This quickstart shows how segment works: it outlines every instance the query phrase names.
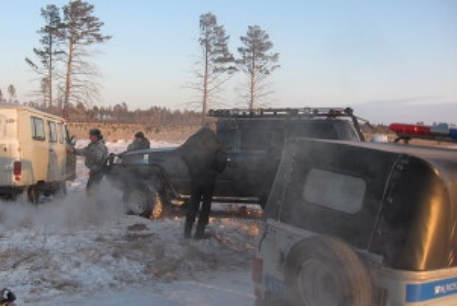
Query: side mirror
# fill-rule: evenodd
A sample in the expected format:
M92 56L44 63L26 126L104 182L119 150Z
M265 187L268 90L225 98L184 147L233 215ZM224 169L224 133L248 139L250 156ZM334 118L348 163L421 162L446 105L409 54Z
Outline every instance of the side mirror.
M72 135L74 136L71 136L70 140L70 144L73 146L77 145L76 144L76 139L77 141L76 136Z

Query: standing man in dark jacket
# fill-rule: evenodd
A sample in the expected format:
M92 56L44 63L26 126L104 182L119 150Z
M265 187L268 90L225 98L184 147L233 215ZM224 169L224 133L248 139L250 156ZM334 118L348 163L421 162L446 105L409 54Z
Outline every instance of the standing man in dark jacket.
M90 143L84 148L80 149L75 149L75 154L79 156L85 156L85 165L89 170L89 176L88 181L86 186L86 190L90 193L102 180L104 175L103 170L108 154L108 150L104 142L103 137L99 129L91 129L89 132Z
M146 149L150 148L150 141L145 137L143 132L140 131L135 134L133 142L127 147L127 150L130 151Z
M187 209L184 231L184 238L190 239L193 225L200 207L200 202L202 203L194 239L200 239L204 238L204 231L209 221L209 216L211 209L211 203L215 185L216 174L223 172L226 166L227 158L225 147L223 143L217 136L214 131L207 127L204 127L191 136L180 148L182 156L189 169L191 180L191 199Z

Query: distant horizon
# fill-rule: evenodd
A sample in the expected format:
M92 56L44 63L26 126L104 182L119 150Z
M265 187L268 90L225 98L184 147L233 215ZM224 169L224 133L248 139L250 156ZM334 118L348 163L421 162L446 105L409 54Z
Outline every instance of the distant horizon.
M226 1L210 0L155 2L113 2L94 0L89 2L95 6L94 13L105 24L101 33L113 36L112 40L96 48L101 52L91 61L102 73L99 107L126 103L130 109L156 107L164 107L174 110L200 110L191 105L200 98L184 87L193 79L192 71L194 62L199 53L199 17L211 11L230 36L229 47L234 56L238 56L237 49L241 44L239 37L244 36L249 25L258 25L269 34L274 46L272 51L280 54L279 60L280 68L272 74L270 81L272 93L269 107L352 107L357 115L376 123L405 122L456 122L457 100L457 2L450 0L428 1L424 0L386 1L369 3L359 0L350 0L342 2L336 0L269 2L252 0L248 2L234 1L227 5ZM39 47L37 32L43 25L40 9L51 3L61 7L70 1L18 0L3 3L1 23L3 48L0 63L0 84L4 97L8 99L7 86L15 86L20 103L28 102L38 87L37 77L26 64L24 58L33 56L33 48ZM242 74L229 81L220 95L221 99L209 108L227 108L242 107L238 89L244 85Z

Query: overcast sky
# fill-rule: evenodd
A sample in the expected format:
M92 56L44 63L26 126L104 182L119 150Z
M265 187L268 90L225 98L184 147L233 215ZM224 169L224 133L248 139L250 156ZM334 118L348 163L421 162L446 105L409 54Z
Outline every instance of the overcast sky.
M212 12L230 37L230 48L236 57L241 37L245 35L249 25L258 25L269 34L274 45L273 51L280 54L279 68L270 79L273 86L272 107L325 106L352 106L360 116L377 123L426 121L430 123L436 121L456 122L457 106L457 0L356 1L319 1L211 0L151 1L91 0L95 7L95 15L105 23L103 33L114 37L107 43L96 48L103 53L91 59L103 74L100 106L126 102L131 109L164 106L174 109L190 108L187 103L195 98L193 93L185 88L186 83L192 80L192 67L198 54L199 16L208 12ZM0 33L1 37L0 66L0 87L6 97L8 84L15 85L20 101L27 101L39 85L23 58L33 56L33 47L39 47L37 30L44 25L39 10L49 4L64 5L69 1L17 0L0 0ZM221 105L226 107L241 106L237 88L242 86L243 78L237 77L227 84Z

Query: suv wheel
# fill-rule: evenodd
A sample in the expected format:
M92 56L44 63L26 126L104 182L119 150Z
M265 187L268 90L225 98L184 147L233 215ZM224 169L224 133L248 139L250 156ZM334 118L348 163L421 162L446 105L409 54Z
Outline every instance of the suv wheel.
M364 306L372 304L372 285L367 270L355 252L346 244L341 241L331 237L323 236L316 236L303 240L294 246L289 253L286 262L286 281L289 298L293 305L332 305L339 306L343 305Z
M145 187L138 186L140 187L133 188L124 193L123 200L128 211L131 214L148 218L150 217L157 218L161 216L163 208L162 202L157 192L152 192Z

